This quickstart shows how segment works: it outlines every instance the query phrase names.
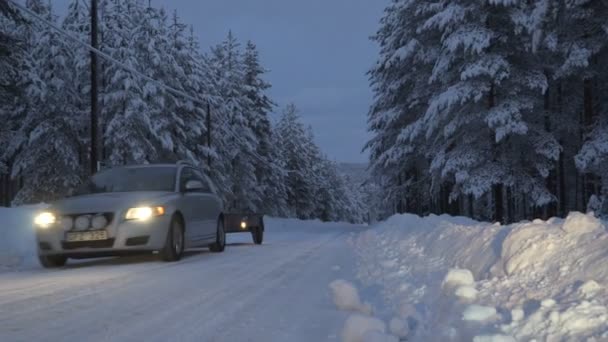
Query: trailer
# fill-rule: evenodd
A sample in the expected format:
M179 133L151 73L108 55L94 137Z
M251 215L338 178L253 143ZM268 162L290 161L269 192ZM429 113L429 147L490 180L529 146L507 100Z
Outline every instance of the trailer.
M259 245L263 243L264 229L264 216L259 214L224 213L224 225L226 233L251 233L253 241L255 244Z

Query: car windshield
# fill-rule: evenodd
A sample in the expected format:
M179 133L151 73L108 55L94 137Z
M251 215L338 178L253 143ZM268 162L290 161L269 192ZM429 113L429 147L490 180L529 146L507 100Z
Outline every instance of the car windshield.
M97 193L131 192L144 191L173 191L175 185L176 167L138 167L136 168L119 168L106 171L99 173L94 176L86 183L81 186L76 193L76 195L81 195Z

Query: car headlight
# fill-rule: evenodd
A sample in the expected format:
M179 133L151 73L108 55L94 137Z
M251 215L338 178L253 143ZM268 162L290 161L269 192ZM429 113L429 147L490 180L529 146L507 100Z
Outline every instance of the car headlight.
M41 228L48 228L57 222L57 218L56 217L53 213L49 212L40 212L34 219L34 221L35 225Z
M149 219L153 217L164 215L165 211L164 207L156 206L158 207L142 207L130 208L127 212L125 216L125 220L135 220L144 221Z

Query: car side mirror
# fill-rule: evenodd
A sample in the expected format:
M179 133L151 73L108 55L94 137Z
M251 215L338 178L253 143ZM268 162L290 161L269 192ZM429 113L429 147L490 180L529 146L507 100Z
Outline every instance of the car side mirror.
M203 183L201 181L195 180L190 180L186 183L185 188L185 192L199 191L203 189L204 187Z

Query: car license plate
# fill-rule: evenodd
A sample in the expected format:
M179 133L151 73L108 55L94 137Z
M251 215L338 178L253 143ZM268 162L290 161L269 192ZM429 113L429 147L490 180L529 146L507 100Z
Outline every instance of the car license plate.
M74 232L67 233L66 240L69 242L93 241L108 240L107 231L103 230L97 231Z

